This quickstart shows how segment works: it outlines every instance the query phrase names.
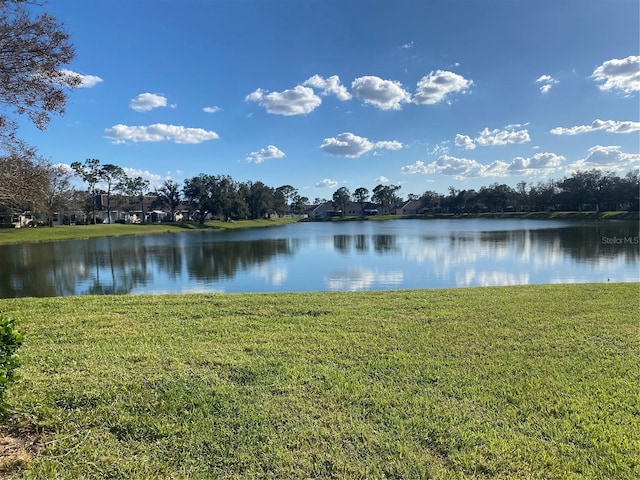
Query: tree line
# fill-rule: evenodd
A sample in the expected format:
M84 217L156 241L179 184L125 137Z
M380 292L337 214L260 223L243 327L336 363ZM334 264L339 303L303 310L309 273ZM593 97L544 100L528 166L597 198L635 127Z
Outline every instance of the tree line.
M448 196L431 191L425 192L420 198L422 207L428 211L445 211L450 213L516 211L639 211L640 176L637 168L621 177L611 172L593 169L585 171L578 171L557 181L549 180L530 185L521 180L514 189L506 184L495 183L477 190L465 190L449 187Z
M62 166L55 166L41 159L12 155L0 157L0 216L7 216L28 211L49 224L56 213L79 211L86 213L94 224L97 220L98 198L106 197L106 203L99 205L106 210L108 222L112 218L111 213L115 208L126 211L142 211L142 222L145 218L145 199L152 198L152 207L167 209L173 220L179 210L187 210L190 218L195 218L202 224L206 218L223 218L227 220L265 217L274 214L283 215L289 211L301 215L310 200L300 194L293 186L285 185L274 188L259 182L237 182L229 176L202 174L186 179L182 185L172 180L167 180L158 188L150 190L150 182L139 176L131 177L119 166L112 164L103 164L100 160L91 158L82 163L73 162L70 170ZM86 184L86 190L82 191L73 187L72 180L75 175Z
M71 163L71 169L54 165L36 157L32 158L11 154L0 158L0 215L9 215L29 211L36 214L43 220L50 221L56 212L83 211L95 222L98 196L106 197L107 218L111 219L111 211L116 207L121 210L142 210L144 222L144 197L153 197L152 207L168 210L173 220L177 212L186 210L190 217L202 223L207 218L221 218L227 220L260 218L288 213L303 214L310 205L309 198L302 195L291 185L271 187L259 181L238 182L228 175L200 174L184 180L183 184L169 179L152 191L148 181L139 176L129 177L123 168L113 164L103 164L97 158ZM558 181L550 180L530 185L523 181L514 188L504 184L495 183L477 189L460 189L449 186L448 195L429 190L420 195L409 194L405 199L399 195L400 185L378 185L370 192L366 187L357 187L352 194L347 187L340 187L333 193L331 201L336 211L345 213L347 204L357 203L363 215L367 206L374 204L380 213L391 213L408 201L413 201L416 213L467 213L510 211L535 211L628 210L639 211L639 170L633 170L622 176L598 170L576 172ZM85 192L74 188L72 180L75 175L87 185ZM312 204L323 203L326 199L316 198Z
M634 170L621 177L610 172L594 169L586 171L578 171L558 181L549 180L530 185L523 180L514 188L506 184L495 183L477 189L460 189L449 186L448 195L429 190L420 195L409 194L404 201L398 194L400 187L392 185L388 186L378 185L369 196L367 188L359 187L352 193L344 186L334 192L332 199L333 205L344 213L347 204L351 202L360 204L363 213L365 204L369 201L379 206L383 213L387 213L394 207L401 207L404 202L415 201L413 210L419 213L450 213L454 214L469 213L517 211L617 211L621 210L638 211L640 186L638 169Z

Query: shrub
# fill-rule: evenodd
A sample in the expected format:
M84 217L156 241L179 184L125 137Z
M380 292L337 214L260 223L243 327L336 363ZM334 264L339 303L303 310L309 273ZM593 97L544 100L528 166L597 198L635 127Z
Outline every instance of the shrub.
M0 415L6 412L7 405L4 399L6 390L9 384L18 378L15 374L15 370L19 365L19 360L16 353L18 347L22 344L23 338L21 334L14 329L14 320L0 314Z

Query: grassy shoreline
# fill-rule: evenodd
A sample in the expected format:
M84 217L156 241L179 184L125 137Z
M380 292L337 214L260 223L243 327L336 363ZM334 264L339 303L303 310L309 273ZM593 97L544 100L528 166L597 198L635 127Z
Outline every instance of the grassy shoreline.
M297 218L281 218L277 219L244 220L230 222L220 221L208 221L202 226L195 222L152 223L144 224L106 224L46 227L11 229L0 229L0 245L44 242L107 237L169 233L178 233L188 231L217 230L224 230L246 228L258 228L282 225L297 222Z
M528 286L380 292L278 294L221 294L0 299L0 311L16 319L27 340L20 351L22 380L13 386L8 399L15 408L8 424L38 436L45 449L22 469L5 473L10 478L428 478L440 479L523 478L637 478L640 473L640 402L637 394L639 365L638 314L639 283Z

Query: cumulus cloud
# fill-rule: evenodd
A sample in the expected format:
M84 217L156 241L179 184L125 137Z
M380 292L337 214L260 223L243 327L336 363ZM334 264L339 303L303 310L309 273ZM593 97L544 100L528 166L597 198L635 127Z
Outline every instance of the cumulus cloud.
M284 152L283 152L273 145L268 145L268 146L259 150L255 152L251 152L246 158L247 162L257 164L262 162L267 159L274 159L281 158L285 156Z
M422 161L416 161L414 164L401 167L401 171L404 173L411 174L431 174L437 172L436 162L432 162L431 164L426 164Z
M352 83L352 90L355 96L363 100L365 104L372 105L382 110L400 110L402 103L406 103L411 101L411 95L404 88L400 82L389 80L384 80L376 76L363 76L355 79Z
M455 145L461 147L463 147L467 150L472 150L476 148L476 146L474 142L470 137L466 135L456 134L455 141Z
M552 129L549 133L556 135L573 135L601 130L612 133L631 133L640 130L640 122L630 121L624 121L604 120L596 119L589 125L582 125L565 128L563 127L557 127Z
M491 131L486 127L475 140L475 142L482 146L491 146L511 144L520 144L528 142L531 140L527 129L521 130L506 129L501 131L497 129L491 130Z
M458 179L477 177L504 177L512 174L531 175L557 169L566 158L562 156L551 153L537 153L533 157L527 158L518 157L509 162L496 160L486 165L472 159L454 157L447 155L443 155L433 162L427 163L418 160L413 164L402 167L401 172L408 174L434 174L451 175Z
M521 124L507 125L503 130L496 129L490 130L487 128L483 129L478 136L473 139L466 135L456 134L455 141L455 145L463 148L467 150L471 150L475 149L477 145L484 146L499 146L509 144L520 144L528 142L531 140L527 129L516 130L522 126Z
M207 106L202 109L204 113L216 113L222 110L223 109L217 106Z
M349 132L345 132L340 134L336 137L325 138L323 144L319 147L324 151L335 156L343 156L351 158L355 158L375 149L382 149L397 150L403 147L402 143L394 140L390 141L380 141L375 143L364 137L361 137Z
M573 163L567 167L567 171L572 172L593 169L609 170L618 172L623 171L633 166L638 167L640 163L640 154L633 153L633 154L622 152L619 146L602 146L598 145L590 148L586 157Z
M458 178L469 177L499 177L506 176L507 163L497 160L487 165L485 165L472 159L460 158L444 155L435 162L435 167L437 168L437 172L446 175L451 175Z
M449 94L458 92L465 93L473 85L473 81L465 78L458 74L448 71L437 70L422 78L417 84L417 90L412 102L419 104L436 104L446 99Z
M314 93L313 89L302 85L298 85L292 89L288 89L281 92L274 92L268 93L260 88L245 97L245 101L250 102L256 102L265 108L268 113L288 116L297 115L308 114L320 105L323 100Z
M128 167L122 167L127 176L131 178L140 177L150 182L150 188L160 187L164 180L168 179L168 177L162 177L161 175L150 172L147 170L141 170Z
M640 90L640 56L630 56L623 59L613 59L606 61L594 70L592 77L598 82L604 82L599 85L600 90L606 91L613 90L620 90L627 94Z
M338 185L337 181L331 179L325 178L315 184L315 187L320 188L333 188Z
M500 161L495 161L488 165L481 164L475 160L463 158L459 158L447 155L443 155L436 161L429 164L419 161L412 165L401 168L404 173L415 174L431 174L436 173L453 176L458 179L470 177L501 177L506 175L507 164Z
M130 101L130 108L138 112L142 112L149 111L155 108L167 106L167 98L161 95L149 93L142 93Z
M83 75L73 71L67 69L63 69L59 71L67 76L78 77L80 80L79 88L90 88L95 86L99 83L103 82L103 79L97 76L93 75Z
M544 84L540 87L540 91L544 94L548 93L552 86L558 83L560 83L559 82L549 75L544 75L540 76L536 81L536 83L542 83Z
M387 176L380 175L382 176L377 177L375 181L378 183L385 183L389 182L389 178L385 177Z
M394 141L380 141L375 143L374 146L375 150L376 149L399 150L403 148L403 144L401 142L393 140Z
M219 138L219 135L213 131L208 131L201 128L190 128L181 126L162 124L155 124L143 126L131 126L119 124L105 130L105 137L109 139L116 144L131 142L152 142L171 141L178 144L197 144L202 142Z
M565 157L553 153L539 152L529 158L517 157L512 160L508 167L508 170L513 173L520 173L526 175L536 172L554 170L558 168L565 160Z
M305 81L302 85L311 87L322 90L321 95L324 96L331 94L335 95L339 100L343 101L350 100L352 97L345 86L340 83L340 79L338 75L334 75L327 78L326 79L316 74Z
M264 97L265 93L268 93L266 91L260 88L258 88L253 92L249 94L245 97L245 101L259 101Z

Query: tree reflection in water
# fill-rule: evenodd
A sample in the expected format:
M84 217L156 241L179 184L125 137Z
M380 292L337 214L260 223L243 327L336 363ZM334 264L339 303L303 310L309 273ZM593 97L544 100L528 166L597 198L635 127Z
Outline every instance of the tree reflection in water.
M563 223L533 223L505 221L442 221L398 220L387 222L343 222L347 225L299 224L271 229L222 234L218 232L172 234L143 237L121 237L0 247L0 298L59 296L85 294L125 294L133 292L176 292L192 290L225 290L231 282L238 281L234 291L262 291L278 289L290 291L395 288L422 288L571 281L638 280L640 253L637 222Z

